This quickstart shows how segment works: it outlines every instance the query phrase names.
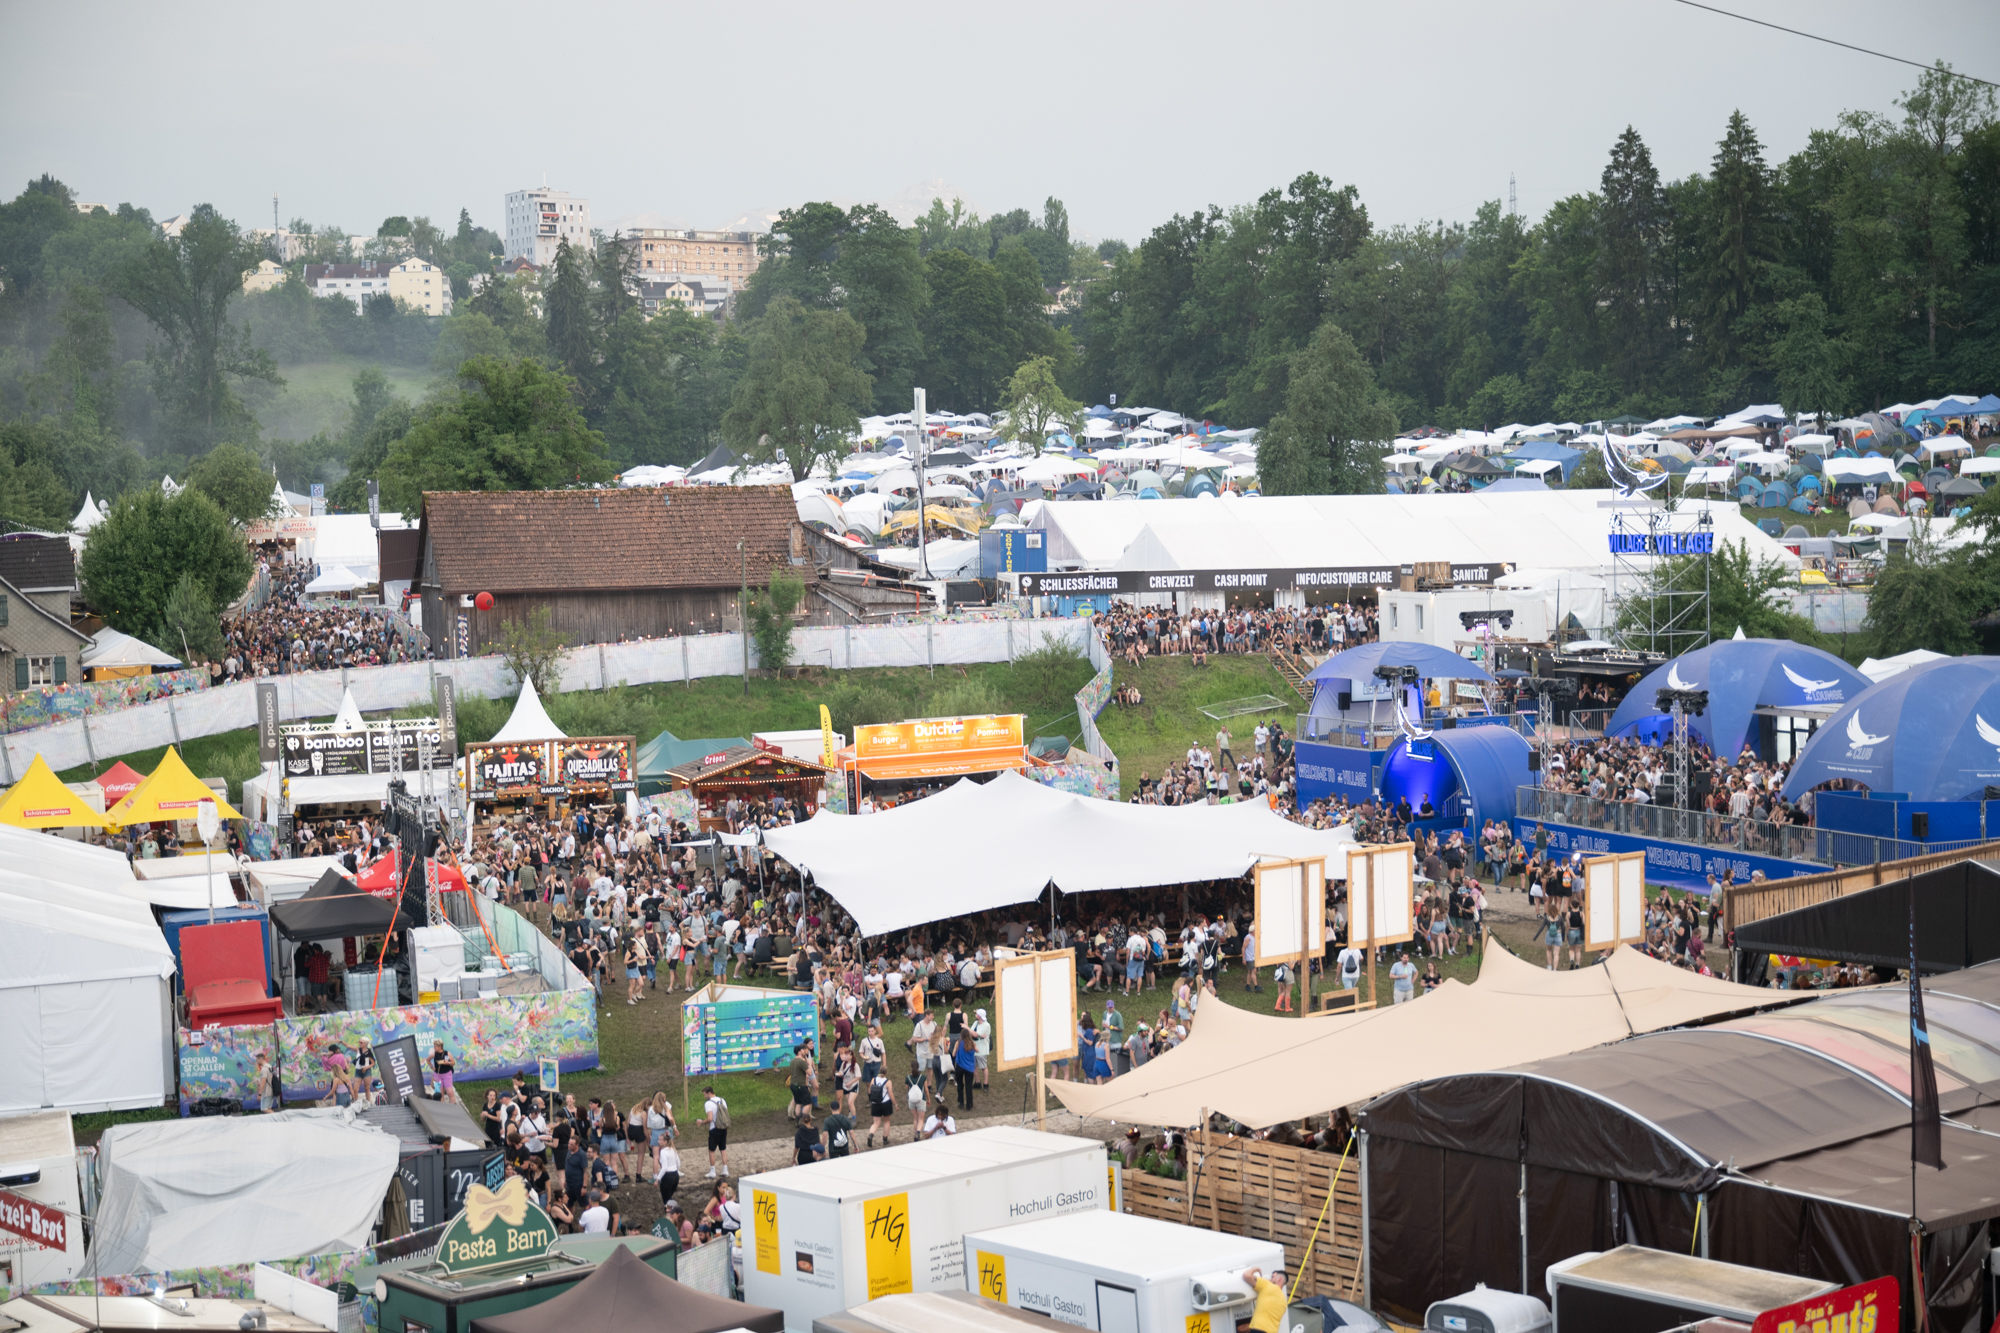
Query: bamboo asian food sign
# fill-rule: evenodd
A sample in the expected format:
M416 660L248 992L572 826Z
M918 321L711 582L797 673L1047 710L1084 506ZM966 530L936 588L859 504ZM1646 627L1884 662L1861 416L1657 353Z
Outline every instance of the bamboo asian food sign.
M447 1227L437 1242L433 1261L445 1272L453 1275L544 1256L556 1238L556 1229L550 1217L530 1198L524 1178L512 1177L496 1192L476 1183L469 1188L464 1209Z

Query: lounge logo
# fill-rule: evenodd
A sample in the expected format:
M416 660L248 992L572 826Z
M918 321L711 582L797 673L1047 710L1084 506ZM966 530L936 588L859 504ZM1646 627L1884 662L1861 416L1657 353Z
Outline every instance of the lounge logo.
M1844 689L1837 688L1841 684L1838 679L1817 680L1808 678L1795 671L1787 664L1781 664L1782 669L1793 685L1805 692L1808 702L1839 702L1844 700Z
M1872 748L1890 739L1888 735L1872 735L1863 728L1861 716L1858 710L1850 716L1845 732L1850 745L1846 754L1850 759L1867 760L1872 756Z

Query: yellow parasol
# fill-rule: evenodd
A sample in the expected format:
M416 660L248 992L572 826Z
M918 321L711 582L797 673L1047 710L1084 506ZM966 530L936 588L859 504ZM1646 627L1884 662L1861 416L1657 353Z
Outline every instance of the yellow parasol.
M949 526L962 531L976 534L980 530L977 510L959 511L934 503L926 506L924 512L925 522ZM897 511L883 524L882 532L898 531L914 526L917 520L917 511L913 508Z
M205 801L215 801L219 817L226 819L243 819L242 815L233 809L192 773L173 747L169 747L152 774L124 799L106 813L107 820L122 826L154 822L168 822L195 818L200 804Z
M0 799L0 824L31 829L78 827L113 828L111 821L94 811L82 798L62 783L40 754L35 754L26 775Z

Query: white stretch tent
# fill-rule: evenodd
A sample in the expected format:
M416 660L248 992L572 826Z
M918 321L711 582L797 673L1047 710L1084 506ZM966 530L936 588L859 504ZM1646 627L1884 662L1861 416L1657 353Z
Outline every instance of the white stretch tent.
M341 565L323 565L320 573L305 586L304 592L311 595L352 591L366 586L372 581Z
M983 785L963 778L938 795L870 816L820 813L803 825L766 830L765 843L802 871L852 915L865 936L976 912L1035 901L1051 881L1067 894L1239 877L1263 858L1335 857L1348 843L1349 835L1308 829L1279 817L1261 802L1173 807L1132 805L1066 794L1007 771Z
M203 1118L113 1126L105 1132L99 1146L102 1195L95 1221L98 1266L109 1273L159 1272L358 1249L367 1243L398 1161L399 1140L355 1118L351 1108L328 1108L229 1118Z
M148 666L155 667L179 667L179 660L136 638L106 626L93 635L90 646L84 649L80 656L81 665L86 669Z
M174 958L122 854L9 826L0 826L0 1071L0 1115L49 1108L86 1112L160 1105L173 1085L170 1063Z
M1828 459L1823 465L1823 474L1828 481L1840 483L1855 483L1873 481L1897 485L1902 481L1889 459Z
M1169 1126L1189 1126L1216 1109L1256 1129L1354 1104L1422 1079L1502 1069L1709 1018L1790 1003L1813 993L1768 990L1701 976L1620 947L1611 952L1605 965L1553 973L1517 958L1497 943L1485 950L1478 979L1471 986L1452 980L1414 1002L1348 1015L1289 1018L1256 1014L1225 1004L1202 1004L1189 1041L1104 1086L1058 1081L1049 1084L1068 1108L1086 1116Z
M1945 660L1947 655L1924 649L1916 649L1899 655L1882 659L1866 658L1858 670L1871 681L1877 683L1908 670L1936 661Z

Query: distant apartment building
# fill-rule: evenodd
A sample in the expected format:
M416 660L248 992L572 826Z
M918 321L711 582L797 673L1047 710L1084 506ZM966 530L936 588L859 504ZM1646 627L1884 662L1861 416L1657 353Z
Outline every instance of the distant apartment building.
M646 228L626 233L620 240L633 251L633 276L641 282L659 281L672 277L697 278L705 283L722 285L726 294L740 291L759 264L756 233L745 231L680 231Z
M247 233L250 239L266 247L267 251L275 255L280 264L287 264L306 257L312 249L313 239L310 235L289 231L280 231L273 228L254 228Z
M545 187L508 193L505 197L504 252L507 259L523 257L544 268L553 263L558 243L566 239L573 249L592 249L588 200Z
M361 308L371 296L388 295L428 315L442 316L452 313L451 286L442 269L418 257L393 264L307 264L304 280L316 297L346 296Z
M730 299L730 290L718 276L697 277L677 275L662 280L639 280L636 292L645 315L650 318L658 314L663 306L670 303L677 303L691 311L713 317L725 312Z
M282 285L288 274L282 266L270 259L261 259L255 268L246 271L243 286L244 292L260 292L272 290Z

